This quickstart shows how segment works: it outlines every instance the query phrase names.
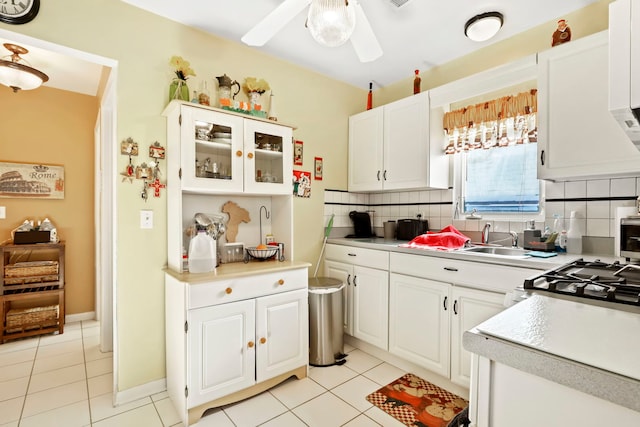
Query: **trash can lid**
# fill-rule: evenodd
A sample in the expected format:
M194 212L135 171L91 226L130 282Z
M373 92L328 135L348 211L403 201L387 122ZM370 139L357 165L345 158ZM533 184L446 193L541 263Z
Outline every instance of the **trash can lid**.
M333 278L327 277L311 277L308 282L309 292L320 293L331 292L335 292L340 290L344 288L344 284L341 280Z

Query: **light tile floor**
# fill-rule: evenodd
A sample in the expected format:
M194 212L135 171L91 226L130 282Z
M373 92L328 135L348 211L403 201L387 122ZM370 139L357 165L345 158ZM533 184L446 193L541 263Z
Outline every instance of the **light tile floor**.
M166 392L161 393L114 408L112 404L112 354L99 352L99 324L93 320L65 325L65 334L41 336L0 345L0 427L156 427L183 426ZM406 373L358 349L345 345L345 351L349 354L346 365L327 367L312 367L307 378L301 380L291 379L257 396L223 408L212 410L194 426L200 427L302 427L360 427L377 426L402 427L403 425L366 401L365 396Z

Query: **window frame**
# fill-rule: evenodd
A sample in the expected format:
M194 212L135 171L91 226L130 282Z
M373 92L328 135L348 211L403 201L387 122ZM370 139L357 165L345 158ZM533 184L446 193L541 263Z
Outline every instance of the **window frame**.
M464 200L464 188L466 180L466 153L462 152L451 155L453 158L453 211L454 219L457 213L457 219L465 219L472 213L463 211L465 205ZM537 222L545 222L545 188L544 181L538 178L539 190L539 210L537 213L527 212L501 213L497 212L478 212L483 220L510 221L514 222L535 220ZM497 147L491 149L500 150L505 148Z

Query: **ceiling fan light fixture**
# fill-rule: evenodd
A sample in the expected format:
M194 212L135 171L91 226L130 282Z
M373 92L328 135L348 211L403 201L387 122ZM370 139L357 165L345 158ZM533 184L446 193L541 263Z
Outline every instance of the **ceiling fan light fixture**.
M13 89L14 93L20 90L29 90L34 89L40 86L45 82L49 80L48 76L42 72L23 63L25 60L19 56L28 53L28 50L20 46L9 43L4 43L4 47L12 53L10 60L0 59L0 83Z
M480 42L488 40L495 36L502 26L504 21L504 18L502 14L498 12L487 12L475 16L466 22L464 32L466 37L474 41Z
M341 45L348 41L354 31L356 22L354 8L348 5L348 0L312 0L309 9L307 22L307 26L314 40L323 46L332 47L336 47Z

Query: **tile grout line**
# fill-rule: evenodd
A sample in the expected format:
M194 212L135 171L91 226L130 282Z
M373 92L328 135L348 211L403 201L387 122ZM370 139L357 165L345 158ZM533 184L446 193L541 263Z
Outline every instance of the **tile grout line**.
M85 353L86 349L85 348L85 341L84 332L83 321L80 321L81 340L82 348L82 355L84 364L85 376L85 380L87 396L87 404L89 412L89 426L93 426L93 417L90 399L90 394L88 382L89 378L88 376L86 355Z
M20 413L18 420L18 427L19 427L22 422L24 412L26 404L26 400L29 393L29 389L31 385L31 382L35 367L35 364L40 346L40 336L37 336L37 343L35 347L35 350L33 358L31 370L29 374L29 379L28 379L24 397Z

